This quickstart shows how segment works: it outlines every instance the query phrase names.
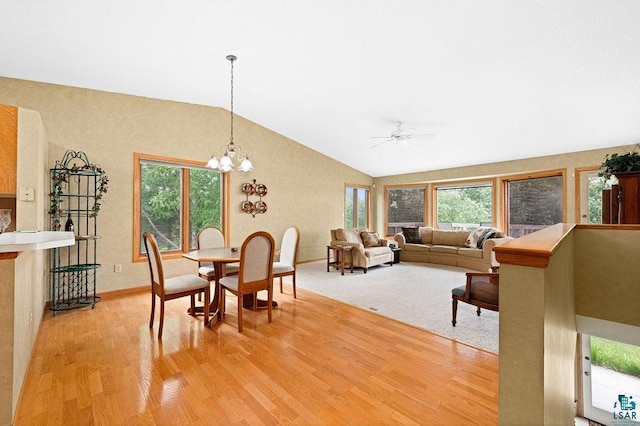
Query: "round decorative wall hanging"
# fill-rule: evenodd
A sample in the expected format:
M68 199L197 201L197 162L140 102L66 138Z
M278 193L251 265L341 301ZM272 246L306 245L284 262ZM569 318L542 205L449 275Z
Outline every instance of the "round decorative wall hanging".
M266 196L268 191L266 185L262 184L256 184L256 180L254 178L253 183L243 183L241 187L242 192L246 195L246 200L241 203L241 208L243 212L250 214L254 217L258 214L264 214L267 210L267 204L262 199L262 197ZM258 200L253 202L248 198L253 195L258 195Z

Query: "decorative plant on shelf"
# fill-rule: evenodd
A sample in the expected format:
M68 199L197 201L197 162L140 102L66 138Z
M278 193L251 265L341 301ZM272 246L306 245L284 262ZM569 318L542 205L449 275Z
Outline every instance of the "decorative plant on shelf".
M62 204L65 190L69 182L70 176L75 175L96 176L96 189L93 197L94 201L89 217L96 217L100 210L102 196L107 193L109 180L103 169L96 165L89 163L84 153L80 152L68 151L65 155L64 160L57 163L55 168L51 170L52 192L49 194L50 198L50 207L49 212L51 219L51 230L61 230L61 219L64 214L61 204ZM75 165L69 165L74 158L78 158L86 163L81 166Z
M640 144L635 146L634 150L623 154L619 154L615 153L606 155L601 165L602 171L598 174L606 180L610 179L612 175L631 172L640 172L640 152L637 151L640 147Z

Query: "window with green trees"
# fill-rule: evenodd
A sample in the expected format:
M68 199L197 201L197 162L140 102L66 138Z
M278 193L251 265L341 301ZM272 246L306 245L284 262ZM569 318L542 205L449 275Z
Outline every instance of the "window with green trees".
M345 195L345 228L354 228L359 227L368 228L369 224L369 189L366 187L346 186Z
M139 163L139 215L136 219L139 223L139 253L144 253L144 246L141 236L147 230L155 236L161 252L185 252L196 248L198 231L207 226L222 227L222 219L223 180L220 172L191 164L174 161L162 161L140 158Z
M476 228L481 224L485 225L493 223L493 185L490 181L481 183L444 185L435 187L435 193L437 209L435 223L450 223L453 229L468 230L472 230Z

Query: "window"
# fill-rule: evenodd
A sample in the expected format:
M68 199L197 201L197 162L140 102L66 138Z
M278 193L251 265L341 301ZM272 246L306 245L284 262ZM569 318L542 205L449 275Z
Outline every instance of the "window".
M345 228L352 228L361 227L368 228L369 224L369 188L365 187L351 186L347 185L345 193L346 197L345 202Z
M399 232L403 226L424 226L425 222L425 188L423 186L410 188L391 188L386 190L386 206L387 212L386 216L387 220L387 235L394 235Z
M616 421L626 424L640 421L640 406L636 406L640 400L640 353L640 346L590 335L581 334L581 351L582 411L585 418L604 424L610 424Z
M549 172L551 173L532 176L530 175L504 179L503 183L505 190L506 209L505 210L508 235L515 238L526 235L551 225L564 222L564 213L565 209L564 192L565 181L563 172Z
M161 253L182 253L196 248L198 231L207 226L213 226L223 229L224 176L219 172L205 168L203 164L184 160L139 154L134 154L135 170L134 245L135 249L134 260L143 260L145 251L142 235L147 230L156 237Z
M494 197L493 185L492 181L475 183L454 184L440 185L435 187L436 222L441 229L471 230L475 229L479 226L490 226L493 222Z

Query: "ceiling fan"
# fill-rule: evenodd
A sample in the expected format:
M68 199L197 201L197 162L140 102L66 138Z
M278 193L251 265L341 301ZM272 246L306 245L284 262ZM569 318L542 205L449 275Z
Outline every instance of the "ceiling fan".
M408 128L404 127L404 123L401 121L396 122L396 129L387 136L372 136L371 139L385 139L381 141L373 144L370 148L375 148L385 143L394 141L398 143L407 140L415 138L421 138L438 135L435 133L430 133L418 134L406 133L410 130L415 130L412 128Z

